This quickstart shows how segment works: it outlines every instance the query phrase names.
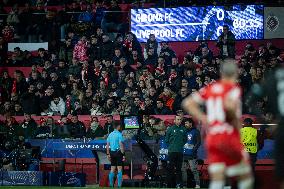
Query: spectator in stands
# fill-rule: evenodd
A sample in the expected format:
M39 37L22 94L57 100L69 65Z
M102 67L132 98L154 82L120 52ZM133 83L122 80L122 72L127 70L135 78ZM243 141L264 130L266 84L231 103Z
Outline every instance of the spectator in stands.
M117 75L117 70L114 66L112 62L111 63L110 59L104 59L106 60L102 60L103 65L101 65L105 68L102 69L102 73L104 69L105 71L106 69L107 75L105 76L109 77L109 81L110 80L107 85L109 88L109 83L111 83Z
M48 66L46 65L45 64L46 61L49 61L49 56L47 52L44 48L39 48L38 50L38 54L36 58L36 61L38 65L46 67L45 69L49 68L50 67L49 63Z
M213 52L206 46L202 48L201 51L201 56L199 58L199 63L203 64L202 63L202 61L205 60L209 63L209 62L211 63L213 59Z
M228 26L226 25L223 26L223 31L219 37L218 38L217 46L220 50L220 55L224 58L226 57L235 58L235 38L234 34L230 31Z
M32 119L30 114L25 113L24 116L25 118L21 126L20 136L22 136L26 139L31 139L35 137L37 126L37 124L34 119Z
M123 54L125 53L124 50L124 39L122 34L118 34L115 39L114 43L114 47L122 50Z
M49 132L49 138L53 138L55 136L56 132L56 126L55 121L53 117L49 116L48 118L47 116L46 122L46 126L49 127L50 134Z
M269 52L267 48L263 43L262 46L261 44L258 48L257 55L257 57L261 58L260 57L264 59L264 60L268 60L269 58Z
M147 97L146 97L142 106L141 107L141 111L143 115L151 115L155 114L154 109L153 100L151 98Z
M168 67L165 64L165 59L163 57L159 57L158 59L158 63L155 69L155 74L154 72L155 77L162 80L166 80L166 75Z
M147 53L145 57L144 55L145 59L145 60L144 64L148 66L152 66L151 67L155 66L158 60L158 57L155 53L155 49L150 47L146 53Z
M53 92L54 92L52 88L52 86L48 86L46 90L44 92L43 96L40 97L40 104L41 104L46 106L46 109L49 109L49 105L52 100Z
M126 86L125 80L126 74L124 70L123 69L119 69L118 71L118 75L116 81L117 79L117 84L118 88L123 89L124 90Z
M68 76L73 75L73 76L77 76L80 75L81 68L78 63L79 63L77 59L72 59L72 63L69 67L68 72Z
M169 74L166 75L169 75L168 84L169 88L174 91L178 91L178 90L180 87L181 79L180 74L178 74L177 70L173 68L172 68L169 70Z
M13 115L14 111L13 113L14 108L11 104L10 101L6 101L6 103L5 101L1 107L0 114L1 115Z
M144 102L140 101L140 98L139 97L135 97L133 100L133 102L131 106L130 112L133 112L133 114L139 115L140 113L141 106L144 106Z
M50 132L50 128L46 125L46 121L43 117L41 118L40 119L38 126L36 130L35 138L40 139L44 139L49 138Z
M14 107L13 114L11 115L16 116L23 116L24 114L21 104L19 102L15 102L17 103L14 103Z
M54 134L55 138L65 139L66 138L70 138L70 132L69 119L65 116L61 116L60 121L59 119L54 129Z
M113 57L114 52L113 47L114 49L114 45L113 43L110 39L110 38L108 34L103 34L102 37L102 42L100 52L100 58L103 59L109 59Z
M49 109L55 113L52 115L64 115L65 113L65 103L63 99L57 95L55 95L54 94L53 99L50 103Z
M165 42L161 42L161 48L160 57L163 57L165 61L165 65L166 67L171 65L172 58L175 57L176 57L176 55L174 51L170 48L168 42L164 41Z
M154 56L158 56L158 54L160 54L159 50L161 50L157 48L159 48L159 43L158 43L154 34L150 34L146 44L145 47L144 55L145 59L150 55L148 54L151 48L152 49L154 50L153 54Z
M43 67L46 72L47 72L49 78L50 76L51 73L55 73L56 71L55 72L55 67L53 67L52 62L50 60L46 60L44 63L44 66Z
M70 129L70 134L72 138L82 138L84 137L86 133L86 129L84 123L78 120L78 115L76 114L72 114L71 118Z
M86 36L83 36L77 43L74 48L73 53L73 59L77 59L79 62L83 62L88 60L87 52L88 50L88 46L89 48L88 42Z
M91 115L97 116L102 115L102 112L101 107L100 107L98 102L94 100L93 99L90 111Z
M131 74L129 73L134 71L132 67L131 67L127 61L127 59L125 58L121 58L120 61L120 69L122 69L126 75Z
M132 52L132 56L130 56L129 60L129 64L132 65L136 65L136 69L138 69L142 68L142 66L144 62L144 58L141 56L139 56L138 51L135 49L133 49Z
M175 100L176 94L168 87L164 87L164 88L163 92L159 95L159 99L162 99L165 106L167 108L170 110L174 109L173 108L174 98Z
M74 114L81 115L88 115L89 113L89 109L86 109L86 108L82 106L81 102L79 100L75 100L73 109L72 113Z
M62 80L64 81L67 77L68 70L68 66L66 66L66 64L64 60L59 60L58 65L58 67L56 67L56 73L58 76L61 82Z
M86 135L88 138L97 139L103 139L104 137L104 130L100 124L98 119L99 118L95 116L91 116L91 124L87 131Z
M31 84L30 84L26 93L22 94L21 99L21 103L23 107L23 111L28 114L37 115L40 113L39 107L40 103L39 104L40 100L39 97L35 95L35 86Z
M94 35L92 35L91 38L90 48L88 50L88 56L90 57L90 61L94 61L100 58L101 52L100 54L101 49L101 45L98 42L98 40L96 36Z
M82 100L82 105L84 109L90 110L92 107L93 95L93 91L88 89L87 89L84 94Z
M106 139L110 133L114 130L114 126L115 122L112 115L107 115L106 117L107 121L104 126L103 129L104 127L104 139Z
M36 85L40 80L40 76L38 72L33 72L32 71L31 76L28 80L28 83L33 85L36 86Z
M18 122L17 122L15 118L9 115L7 115L6 117L5 115L4 130L2 130L6 133L6 137L10 140L15 142L19 140L20 130L21 129Z
M112 115L116 112L116 108L115 103L113 98L108 98L105 103L103 109L103 113L108 114L112 114Z
M139 58L140 57L144 56L142 54L142 49L141 45L138 40L136 36L133 33L129 32L128 32L126 36L126 40L125 38L123 45L124 47L124 51L127 59L129 59L131 57L133 49L134 51L135 49L138 53Z
M131 113L131 107L129 101L126 97L122 97L120 100L119 104L118 102L118 107L116 111L116 114L123 115L130 115Z
M77 99L81 101L82 97L83 97L83 93L81 89L79 88L78 83L74 82L73 81L72 86L71 92L72 98Z
M67 62L69 65L72 61L73 55L73 49L71 38L66 38L65 41L65 43L61 45L60 49L59 50L59 56L58 54L59 59L63 60Z
M155 87L151 87L150 89L149 87L149 92L148 96L153 102L154 104L158 98L160 92L160 88L158 88L158 92ZM157 81L159 81L158 79Z
M158 115L168 115L172 114L172 112L169 108L164 105L164 103L163 99L157 99L156 102L156 108L154 110L155 114Z
M113 64L117 66L118 66L120 62L119 62L122 57L123 59L122 49L120 48L116 48L114 51L114 55L112 59Z
M173 111L176 112L176 111L181 109L181 102L189 95L188 88L184 87L181 87L180 91L179 89L179 93L175 98L173 104Z

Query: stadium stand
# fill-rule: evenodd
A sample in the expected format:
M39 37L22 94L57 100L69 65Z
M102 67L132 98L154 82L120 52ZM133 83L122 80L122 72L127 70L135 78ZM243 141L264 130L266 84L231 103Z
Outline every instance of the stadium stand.
M181 110L180 103L187 95L215 81L219 76L219 65L222 58L215 41L189 42L171 42L164 44L155 40L144 43L139 43L135 35L129 32L129 12L131 8L144 8L164 6L171 7L183 5L184 1L153 1L116 1L91 1L51 0L47 1L43 0L32 1L24 0L7 0L0 3L0 122L0 133L6 136L5 142L11 140L14 145L24 139L68 139L82 138L103 139L105 133L104 126L114 121L119 121L119 115L137 114L150 115L152 132L146 134L145 139L159 140L164 136L167 127L173 125L173 116ZM284 39L275 39L271 40L237 40L235 53L240 69L239 81L245 96L253 84L261 81L266 73L278 64L282 64L284 60ZM81 165L75 165L76 169L91 173L87 175L87 184L98 183L97 170L97 161L89 158L77 158ZM257 174L263 179L265 174L270 174L271 182L262 183L262 188L273 188L265 183L274 183L272 173L273 164L272 160L258 160L257 165ZM51 171L58 167L59 158L42 158L40 168ZM273 120L272 115L266 111L266 98L257 103L267 122ZM106 187L107 172L103 167L99 167L102 178L99 183ZM68 158L66 164L65 170L74 169L74 158ZM249 108L244 101L243 106L244 118L251 117ZM217 4L232 3L228 1L204 1L199 4ZM48 48L33 48L32 43L44 43L48 42ZM95 126L99 126L103 132L98 134L91 131ZM250 3L269 4L275 1L250 1ZM139 179L143 178L141 172L133 177ZM188 5L196 5L198 1L190 1ZM186 89L186 95L182 96L182 89ZM108 115L113 115L113 120L109 121ZM5 146L1 145L0 150L4 152ZM23 44L11 47L13 43ZM206 165L202 170L206 173ZM165 52L171 55L159 54ZM206 131L202 131L203 137ZM280 1L278 5L284 2Z

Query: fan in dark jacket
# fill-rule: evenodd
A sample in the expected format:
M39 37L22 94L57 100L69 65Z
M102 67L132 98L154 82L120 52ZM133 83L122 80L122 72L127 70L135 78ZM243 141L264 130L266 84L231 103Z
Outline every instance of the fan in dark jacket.
M86 129L84 123L78 120L78 118L77 114L73 114L71 118L70 129L70 134L72 138L82 138L86 136Z
M229 32L229 27L226 25L224 25L222 34L218 37L217 48L218 46L220 50L220 54L222 57L226 57L235 58L235 36L230 30Z
M113 57L114 49L114 45L112 41L110 40L108 35L107 34L103 34L102 38L103 40L103 42L101 48L101 52L100 50L101 55L100 58L103 59L107 59Z
M28 91L21 96L21 102L23 109L24 113L33 114L38 115L40 113L39 108L40 110L39 104L40 106L40 100L37 95L36 97L34 90L35 92L35 86L31 84L28 89Z
M170 109L165 106L164 107L164 103L162 99L159 99L155 102L157 102L157 106L154 110L155 114L158 115L170 115L174 113L170 110Z

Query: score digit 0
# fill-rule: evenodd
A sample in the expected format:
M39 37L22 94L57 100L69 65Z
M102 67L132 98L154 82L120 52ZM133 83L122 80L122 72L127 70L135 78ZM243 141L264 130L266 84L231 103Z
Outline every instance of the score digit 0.
M218 9L217 12L217 19L220 21L224 20L225 15L224 10L220 9Z

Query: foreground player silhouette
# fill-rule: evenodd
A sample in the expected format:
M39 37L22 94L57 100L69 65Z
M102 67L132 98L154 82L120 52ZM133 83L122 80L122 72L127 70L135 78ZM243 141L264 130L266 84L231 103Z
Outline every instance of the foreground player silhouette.
M270 127L266 129L270 131L269 132L274 134L275 140L274 148L275 166L276 176L279 181L280 179L280 188L284 189L284 149L284 105L284 69L283 64L279 64L278 66L267 75L261 84L256 84L252 87L247 103L251 109L252 113L256 114L261 119L262 123L266 121L262 112L256 104L260 100L262 100L267 97L266 111L272 114L276 121L278 121L278 127Z
M194 93L182 102L183 108L195 118L203 122L203 126L208 126L208 134L205 142L206 144L207 156L209 163L208 169L211 179L209 189L223 189L225 183L226 177L233 177L237 176L238 180L238 189L249 189L253 188L253 179L248 157L241 143L239 130L241 126L240 122L241 110L241 103L240 99L241 95L241 91L236 82L238 74L238 69L235 60L225 60L221 65L220 69L221 75L221 79L218 81L205 87L198 92ZM205 103L206 109L206 115L199 106Z

